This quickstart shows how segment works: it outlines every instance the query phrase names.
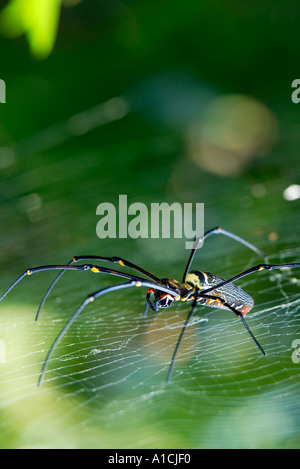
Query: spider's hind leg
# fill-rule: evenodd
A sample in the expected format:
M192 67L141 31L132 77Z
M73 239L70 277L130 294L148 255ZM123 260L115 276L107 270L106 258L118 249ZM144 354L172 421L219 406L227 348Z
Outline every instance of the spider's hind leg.
M241 320L245 328L248 332L254 342L264 356L266 355L266 353L253 334L246 321L243 314L239 311L233 307L222 298L211 295L202 294L200 295L204 298L211 299L220 301L222 304L235 313L235 315L239 317Z

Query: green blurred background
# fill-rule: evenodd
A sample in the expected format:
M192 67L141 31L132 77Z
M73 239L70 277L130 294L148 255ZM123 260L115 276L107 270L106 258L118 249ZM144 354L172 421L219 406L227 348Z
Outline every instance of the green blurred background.
M45 264L64 264L77 254L122 256L162 277L181 278L188 255L183 239L98 239L96 207L103 201L118 205L119 194L127 194L128 203L175 202L205 203L205 229L218 225L249 240L268 253L273 263L300 261L299 181L300 105L292 102L292 82L299 77L300 6L298 2L270 1L125 1L84 0L75 2L17 0L0 4L0 78L6 82L6 103L0 104L0 279L1 293L28 267ZM85 273L67 273L47 301L37 324L33 320L41 297L54 276L47 272L26 279L1 303L0 444L1 448L300 448L299 366L291 357L299 334L299 273L295 270L279 274L259 273L239 282L255 299L256 304L247 321L268 354L262 358L237 319L223 312L200 308L186 335L170 386L164 385L170 357L188 308L184 304L142 318L145 290L117 292L92 304L74 324L54 354L42 387L37 388L37 379L46 353L56 335L86 295L117 280ZM209 239L197 254L194 267L228 277L260 262L250 250L218 235Z

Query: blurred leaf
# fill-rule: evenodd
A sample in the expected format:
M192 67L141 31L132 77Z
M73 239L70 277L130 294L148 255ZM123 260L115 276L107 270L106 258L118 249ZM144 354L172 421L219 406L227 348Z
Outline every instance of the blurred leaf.
M0 18L0 30L6 37L13 38L25 34L29 43L32 54L37 58L41 59L45 58L49 55L53 48L56 36L61 0L11 0L1 13Z

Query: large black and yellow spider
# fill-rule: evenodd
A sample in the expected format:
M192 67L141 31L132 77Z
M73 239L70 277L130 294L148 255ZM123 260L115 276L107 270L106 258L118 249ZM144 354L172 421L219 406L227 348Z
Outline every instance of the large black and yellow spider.
M201 271L189 271L198 246L209 236L213 234L222 234L236 240L247 247L266 260L266 255L252 244L232 233L218 227L206 232L203 236L196 239L190 254L181 282L171 278L159 278L140 267L120 257L86 256L75 256L67 265L47 265L27 269L4 293L0 298L0 301L26 276L42 271L55 270L61 270L44 295L36 315L37 320L41 309L50 291L65 271L69 270L84 271L90 271L94 273L103 273L128 279L128 282L114 285L97 291L87 296L63 328L53 343L47 355L41 371L38 383L40 385L44 376L47 365L57 345L74 321L87 305L105 293L132 287L147 287L145 315L149 306L154 311L164 308L169 308L174 302L179 300L192 302L190 310L183 326L175 347L169 368L166 382L170 381L178 349L187 326L198 305L208 306L232 311L239 317L253 340L264 356L265 352L254 336L247 324L244 317L252 308L254 304L253 298L232 282L257 271L287 268L300 267L300 263L290 263L273 265L267 264L259 264L236 275L228 280L213 274ZM141 277L132 274L92 264L73 265L73 263L86 260L105 261L119 264L130 268L145 276Z

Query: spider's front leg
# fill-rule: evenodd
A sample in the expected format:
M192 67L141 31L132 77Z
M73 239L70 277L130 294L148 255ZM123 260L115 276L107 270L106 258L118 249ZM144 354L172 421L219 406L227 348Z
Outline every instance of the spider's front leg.
M93 264L71 265L70 263L66 265L48 265L35 267L27 269L20 275L0 297L1 302L6 296L21 280L27 276L44 271L60 270L61 272L57 277L54 282L56 282L60 275L66 271L72 270L75 271L90 271L94 273L99 273L111 275L120 277L134 281L138 282L146 280L137 276L116 270L99 266ZM52 283L42 300L36 316L36 320L38 319L38 315L47 295L52 287L54 283ZM168 288L167 291L171 291Z
M122 258L116 256L110 257L102 256L82 255L80 256L75 256L68 262L67 266L69 266L80 261L84 261L88 260L118 263L122 266L128 267L144 275L152 280L152 281L159 282L159 278L142 268ZM67 269L63 269L51 283L43 297L38 309L36 316L36 321L38 318L41 310L46 300L52 289L59 279L60 279ZM131 277L134 278L134 276Z
M9 292L25 277L39 272L53 270L89 270L91 266L87 265L74 266L70 265L45 265L47 266L42 266L26 269L10 286L2 295L0 298L1 302Z
M81 304L63 328L53 343L47 355L40 374L38 385L41 385L49 361L55 349L65 334L80 314L85 308L89 304L104 294L123 289L134 287L147 287L152 290L158 286L155 283L145 279L137 277L135 277L129 281L125 283L110 286L100 290L94 293L89 295ZM170 289L161 285L160 290L175 297L176 297L176 293Z

